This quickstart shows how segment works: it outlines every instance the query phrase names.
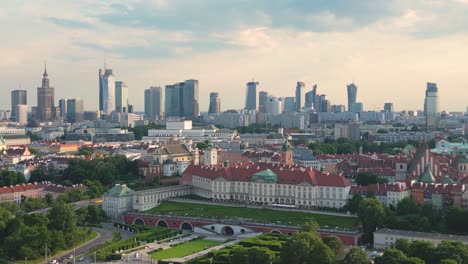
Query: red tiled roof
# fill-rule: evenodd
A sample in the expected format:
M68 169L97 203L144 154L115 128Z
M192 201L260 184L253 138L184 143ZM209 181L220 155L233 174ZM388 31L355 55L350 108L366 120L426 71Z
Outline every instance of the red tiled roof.
M258 172L269 169L278 175L278 184L299 184L305 182L318 186L345 187L350 186L350 183L342 176L331 174L326 174L315 169L293 166L286 166L262 163L249 163L247 164L235 164L228 167L222 167L221 165L213 166L205 166L191 165L183 172L183 177L198 176L208 178L213 180L221 177L229 181L242 181L246 182L251 181L251 176Z

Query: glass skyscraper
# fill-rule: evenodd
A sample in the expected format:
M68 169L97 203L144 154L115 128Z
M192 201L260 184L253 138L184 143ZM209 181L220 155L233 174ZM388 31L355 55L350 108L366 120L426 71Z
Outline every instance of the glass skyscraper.
M246 101L245 108L249 110L256 110L257 108L257 87L259 84L259 82L255 82L251 81L253 82L248 82L246 86L247 91L246 92L247 96L246 97Z
M128 87L124 82L120 81L116 81L115 84L115 111L120 112L128 112Z
M144 98L145 102L145 115L150 121L154 121L157 118L162 116L162 91L161 87L149 87L151 88L145 90Z
M352 84L347 85L347 89L348 103L348 111L352 112L353 104L356 103L357 95L357 88L358 88L354 83L350 83Z
M112 69L99 69L99 110L103 113L109 115L115 110L115 78Z
M424 110L425 114L426 122L426 130L428 131L432 131L437 129L439 124L439 105L438 88L436 83L427 83L427 86L425 96Z
M297 82L295 94L295 98L296 108L295 106L296 112L305 106L305 83L303 82Z
M214 92L210 93L210 102L208 112L208 114L217 114L221 112L220 98L218 93L217 92Z

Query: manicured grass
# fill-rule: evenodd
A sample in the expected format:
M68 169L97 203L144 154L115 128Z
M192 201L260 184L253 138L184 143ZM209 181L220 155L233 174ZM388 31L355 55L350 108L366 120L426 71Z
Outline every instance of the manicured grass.
M175 202L165 201L158 206L147 211L147 213L162 213L166 214L195 216L224 218L233 219L239 218L255 220L261 222L279 224L295 225L299 226L310 220L314 220L321 226L349 228L356 228L358 221L358 219L354 217L349 217L329 215L314 213L294 212L273 210L271 209L259 209L239 207L200 204Z
M186 256L204 250L204 249L213 247L221 244L220 242L214 241L197 239L192 241L186 242L168 249L151 254L151 258L159 260L174 258L178 258Z

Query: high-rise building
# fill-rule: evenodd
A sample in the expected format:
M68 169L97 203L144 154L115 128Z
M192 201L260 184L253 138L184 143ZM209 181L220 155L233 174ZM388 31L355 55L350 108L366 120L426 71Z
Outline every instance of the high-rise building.
M314 84L312 90L306 93L305 96L305 107L308 108L317 108L314 105L316 95L317 91L317 84Z
M305 83L303 82L297 82L296 88L295 95L296 111L298 111L304 107L305 105Z
M268 92L264 91L260 91L259 94L259 112L262 113L266 113L266 105L268 97Z
M116 81L115 84L115 111L118 112L128 112L128 87L124 82L120 81Z
M67 117L67 105L68 99L60 99L59 102L60 117L63 119L66 119Z
M157 118L161 117L162 115L162 91L161 87L149 87L151 88L145 90L144 96L145 104L145 117L151 121L153 121Z
M55 120L56 116L56 109L54 103L54 88L49 86L49 82L48 73L45 67L42 80L42 86L37 88L37 106L33 112L35 112L35 118L40 121L51 121Z
M348 85L347 86L348 105L348 111L352 112L351 111L353 110L351 110L353 103L356 103L357 95L357 91L358 87L353 83L352 83Z
M287 113L291 113L295 111L295 97L285 97L283 101L284 103L284 112Z
M199 116L199 101L198 97L199 91L199 80L187 80L183 82L172 85L166 85L165 90L165 115L168 117L185 117L190 118Z
M15 107L15 121L21 125L26 125L28 122L27 116L28 106L23 104L17 104Z
M27 91L25 90L13 90L11 93L11 116L15 118L16 117L15 113L16 107L16 105L20 104L21 105L27 105Z
M351 112L358 113L363 112L363 103L359 102L354 102L352 103L351 104L351 108L348 110Z
M388 112L390 113L394 112L393 105L393 103L384 103L384 112Z
M211 92L210 95L210 102L208 112L208 114L219 114L221 111L221 104L219 94L216 92Z
M71 123L82 122L84 119L84 103L82 99L68 99L67 102L67 115L66 113L67 118L67 122Z
M99 109L103 114L110 115L115 109L115 77L113 73L112 69L99 69Z
M428 131L432 131L437 129L439 124L439 107L438 88L436 83L427 83L427 87L425 97L424 109L426 121L426 130Z
M259 82L257 82L251 81L253 82L248 82L246 85L246 92L247 96L246 97L246 101L245 108L248 110L256 110L257 108L257 87L259 84Z

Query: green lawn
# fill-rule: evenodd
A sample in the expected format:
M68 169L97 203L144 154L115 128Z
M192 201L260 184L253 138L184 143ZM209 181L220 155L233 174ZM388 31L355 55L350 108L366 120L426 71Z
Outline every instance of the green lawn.
M256 209L239 207L235 207L215 205L210 205L164 201L158 206L147 211L147 213L162 213L166 214L171 213L175 215L201 216L208 217L216 217L232 219L239 218L250 219L267 223L278 223L292 225L301 225L307 221L314 220L321 226L351 228L355 228L359 220L355 217L351 217L337 216L313 213L280 211L269 209Z
M152 258L155 259L160 260L174 258L178 258L186 256L204 250L204 249L213 247L221 244L221 242L205 240L199 239L180 244L168 249L151 254Z

